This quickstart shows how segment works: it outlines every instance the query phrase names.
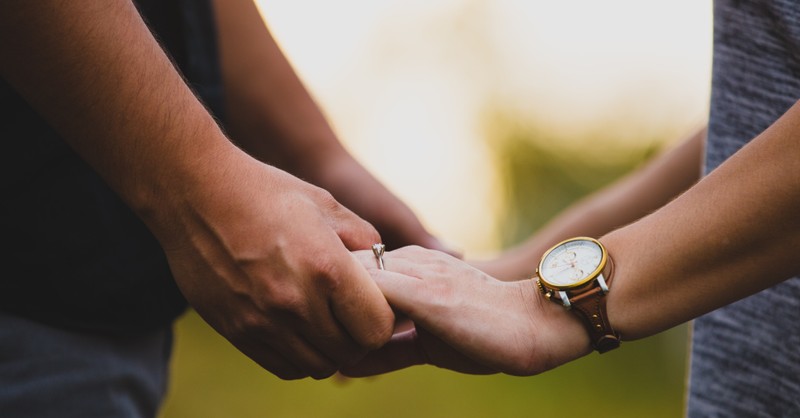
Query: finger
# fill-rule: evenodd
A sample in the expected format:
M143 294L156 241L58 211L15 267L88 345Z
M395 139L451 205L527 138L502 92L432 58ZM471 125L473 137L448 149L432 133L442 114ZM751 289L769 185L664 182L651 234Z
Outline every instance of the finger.
M393 271L385 270L375 270L371 272L373 280L391 306L403 313L409 316L412 320L419 316L419 311L424 311L428 303L426 295L425 285L423 281L417 278Z
M376 257L372 251L356 251L352 253L367 270L372 276L379 274L380 270ZM413 324L406 316L405 313L398 310L394 310L395 318L395 325L394 329L396 334L400 329L405 330L410 329ZM374 276L372 280L375 280Z
M393 335L391 340L385 345L379 349L371 352L359 362L355 365L341 369L341 373L347 376L354 377L363 377L381 374L406 368L414 365L425 364L427 358L420 348L417 342L417 335L416 330L412 329L407 331Z
M464 292L465 286L473 286L482 282L422 279L391 271L373 271L373 277L391 305L414 321L424 347L432 363L439 366L468 373L494 373L498 369L492 366L491 355L484 352L484 347L493 347L504 342L495 340L494 344L486 344L486 335L490 335L493 331L480 323L487 315L491 316L497 309L488 307L496 305L481 302L474 297L483 297L481 290L475 290L472 295L465 298ZM401 270L414 272L414 268L405 264L409 262L401 258L393 258L389 268L399 267ZM465 263L457 261L461 266Z
M379 268L378 262L374 252L371 250L360 250L358 251L353 251L352 253L354 257L358 260L363 267L369 271Z
M330 226L335 232L346 248L351 251L369 249L373 244L381 242L381 238L378 232L371 224L359 217L348 209L342 206L337 203L338 207L335 212L333 217L329 218L329 222Z
M309 344L315 347L334 363L339 367L350 365L361 359L367 353L366 349L356 342L346 329L331 315L329 310L326 310L324 316L312 320L314 328L303 334Z
M408 246L384 254L384 261L388 270L399 272L403 274L426 280L439 276L441 272L453 273L461 270L465 268L472 269L462 261L453 256L440 251L432 250L416 246ZM389 264L392 268L388 268Z
M317 345L302 336L298 336L295 344L281 344L277 346L277 351L290 360L299 369L308 376L318 380L327 378L334 374L341 365L329 357L327 352L324 352L316 347L326 347Z
M345 256L337 259L341 261L336 268L338 277L342 278L340 285L335 288L330 298L331 308L335 316L345 329L360 346L369 349L376 349L383 345L391 338L394 321L394 315L385 297L368 272L350 252L344 252Z
M269 347L292 365L304 377L311 377L315 379L323 379L329 377L337 371L340 365L332 360L314 345L308 341L301 335L294 335L282 338L278 341L273 340L269 341L264 341L264 345Z
M429 364L463 373L474 374L489 374L498 373L496 370L478 363L456 350L423 329L413 329L395 334L385 346L368 354L365 358L354 366L345 368L341 371L344 375L354 377L363 377L386 373L417 365Z

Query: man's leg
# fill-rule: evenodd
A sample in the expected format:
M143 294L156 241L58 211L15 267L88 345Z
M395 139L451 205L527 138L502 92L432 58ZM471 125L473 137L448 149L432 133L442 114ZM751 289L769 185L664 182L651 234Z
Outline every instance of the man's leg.
M5 418L86 417L113 417L148 418L156 415L167 386L168 363L171 350L171 328L138 337L110 337L64 331L22 318L0 313L0 416Z

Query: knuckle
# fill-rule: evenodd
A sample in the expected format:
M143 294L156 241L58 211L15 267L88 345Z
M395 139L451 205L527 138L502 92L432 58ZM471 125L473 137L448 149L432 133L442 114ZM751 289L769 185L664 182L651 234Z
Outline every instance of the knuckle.
M359 220L362 224L362 228L368 241L374 243L378 243L383 242L379 232L375 228L374 226L365 220Z
M303 305L303 299L302 295L295 291L286 291L278 293L276 300L276 306L280 309L284 311L297 312Z
M421 261L419 262L432 260L434 261L439 260L441 253L422 247L418 245L410 245L397 250L406 257L414 259Z
M422 246L416 245L410 245L403 247L397 251L402 251L411 254L417 254L424 250Z
M342 207L340 204L333 196L330 192L326 190L321 188L317 188L316 191L316 196L315 196L319 206L329 211L339 211Z
M385 320L382 320L378 323L362 336L360 343L365 349L371 351L380 348L390 340L392 336L394 324L393 318L389 318Z
M336 257L327 253L318 256L313 262L313 267L315 281L315 285L328 292L333 292L342 285L341 269L341 261Z
M263 317L256 312L252 311L247 311L239 314L235 319L229 328L229 333L231 338L237 341L246 341L248 338L254 331L263 329L265 325Z
M267 300L267 305L264 310L268 312L295 313L301 313L305 305L305 300L300 289L294 286L281 286L272 288L266 298Z

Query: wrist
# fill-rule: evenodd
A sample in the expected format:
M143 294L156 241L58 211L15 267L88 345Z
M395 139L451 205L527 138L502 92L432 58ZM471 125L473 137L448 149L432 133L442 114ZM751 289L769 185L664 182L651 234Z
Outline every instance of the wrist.
M204 202L221 198L221 194L244 181L242 173L255 161L235 146L217 130L203 139L197 138L197 145L192 147L193 152L187 152L178 157L162 161L162 164L154 164L147 168L141 175L133 176L136 180L135 185L127 197L128 203L132 209L148 226L155 235L163 242L162 235L174 232L180 219L185 218L188 212L195 212L204 206Z
M532 331L528 339L530 347L534 347L534 353L552 353L547 356L543 356L538 360L544 362L536 373L551 369L567 362L589 354L592 350L590 338L582 321L566 309L546 299L539 290L534 280L528 279L510 283L517 287L524 303L529 309L529 317L532 323Z
M615 268L613 289L607 296L607 311L609 319L615 328L621 335L623 340L634 340L654 334L646 330L649 315L654 311L639 303L649 298L646 293L632 289L631 274L631 264L627 256L630 252L629 244L617 231L602 238L604 244L614 256ZM639 308L646 308L641 312Z

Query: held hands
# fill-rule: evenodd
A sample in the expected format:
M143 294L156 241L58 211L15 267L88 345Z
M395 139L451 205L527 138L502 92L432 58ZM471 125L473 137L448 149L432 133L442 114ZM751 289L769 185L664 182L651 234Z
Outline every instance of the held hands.
M588 336L579 320L559 306L547 302L538 294L533 281L501 282L459 260L440 252L414 247L407 247L384 254L385 270L378 270L374 254L362 251L357 253L359 259L369 271L393 308L410 318L415 323L416 329L395 334L390 342L355 365L344 370L347 375L364 376L388 372L419 364L430 364L460 372L478 374L501 372L516 375L533 375L550 369L586 354L590 351Z
M180 211L169 219L179 221L160 229L157 234L166 252L176 281L189 302L207 322L240 350L266 369L284 379L327 377L343 366L355 363L369 350L382 346L391 336L394 316L380 291L364 268L348 250L368 248L381 238L370 225L339 204L326 192L276 169L247 158L241 158L223 173L212 173L213 183L206 182L200 189L181 194L182 201L171 205Z

